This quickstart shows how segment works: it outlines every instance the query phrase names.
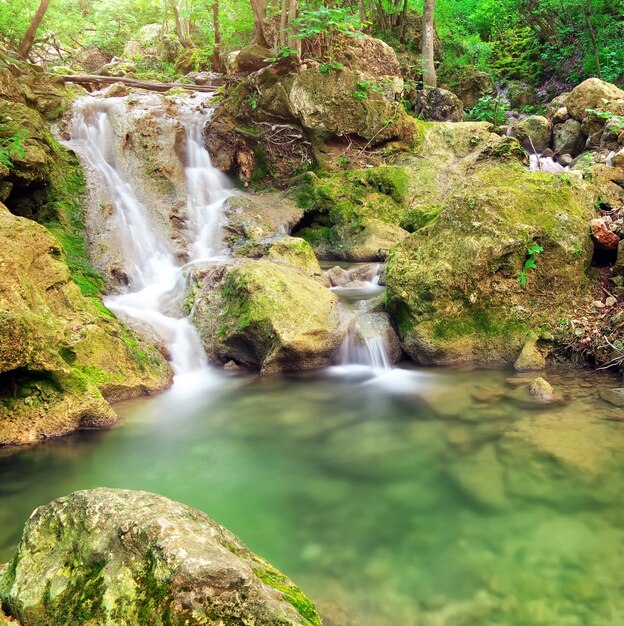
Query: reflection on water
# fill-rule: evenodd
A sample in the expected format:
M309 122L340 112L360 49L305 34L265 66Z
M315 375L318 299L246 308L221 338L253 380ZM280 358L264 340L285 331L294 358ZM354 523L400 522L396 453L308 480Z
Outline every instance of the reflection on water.
M38 505L77 489L99 486L122 487L154 491L202 509L240 536L245 543L294 578L317 604L330 626L616 626L624 614L624 580L620 574L624 556L624 425L622 411L598 400L598 388L615 386L613 377L588 373L550 372L547 379L566 394L567 403L553 408L531 407L518 384L533 377L496 371L440 370L393 371L371 380L364 371L332 372L284 378L225 378L191 402L174 393L118 406L124 425L111 431L85 433L30 449L3 452L0 461L0 561L7 558L29 513Z

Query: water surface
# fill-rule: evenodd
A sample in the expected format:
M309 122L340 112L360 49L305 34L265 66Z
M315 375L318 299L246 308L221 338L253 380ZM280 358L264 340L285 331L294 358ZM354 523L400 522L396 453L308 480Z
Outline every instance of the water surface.
M614 377L584 372L549 372L546 377L566 394L566 403L552 408L530 407L517 384L533 376L486 370L395 370L372 380L362 371L342 368L315 374L278 378L214 376L203 393L190 400L183 386L159 397L117 405L121 426L109 431L87 432L40 446L0 452L0 561L8 559L26 519L35 507L74 490L99 486L152 490L205 511L292 578L312 597L330 626L615 626L624 623L624 507L624 415L598 398L598 388L617 385Z

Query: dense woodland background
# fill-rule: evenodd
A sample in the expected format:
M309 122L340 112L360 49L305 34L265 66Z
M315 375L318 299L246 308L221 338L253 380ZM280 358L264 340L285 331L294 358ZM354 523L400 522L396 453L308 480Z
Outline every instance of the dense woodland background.
M354 34L365 32L385 40L400 53L413 54L414 75L418 78L422 0L347 0L325 3L291 0L271 3L263 0L71 0L0 0L0 41L7 50L18 50L37 10L48 5L29 54L30 60L53 66L68 66L87 49L96 48L110 57L133 57L138 75L145 78L170 79L190 71L219 70L227 52L239 48L252 40L270 44L279 55L299 46L302 38L316 40L319 45L303 53L331 63L331 46L322 45L336 32ZM435 5L437 81L450 88L469 70L487 71L498 84L517 79L536 86L557 82L556 91L594 75L621 85L624 80L624 0L438 0ZM127 42L148 37L153 46L147 55L144 46L133 55Z

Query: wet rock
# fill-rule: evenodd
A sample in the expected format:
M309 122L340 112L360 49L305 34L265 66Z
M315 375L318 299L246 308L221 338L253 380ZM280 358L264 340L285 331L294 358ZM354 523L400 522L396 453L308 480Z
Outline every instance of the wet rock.
M583 147L583 139L581 131L581 123L573 119L569 119L563 123L555 125L553 129L553 148L556 153L561 155L565 154L569 154L574 156L580 153Z
M321 622L313 605L291 581L265 561L248 550L235 536L201 512L160 496L143 492L111 489L95 489L75 493L38 508L27 522L20 545L10 565L0 572L0 599L10 614L18 618L24 626L67 623L122 623L134 626L151 623L206 623L206 615L220 623L250 623L320 626Z
M559 164L563 166L563 167L567 167L571 166L572 163L574 159L573 159L572 155L568 154L562 154L558 159Z
M358 316L354 333L350 336L356 343L362 343L369 339L378 337L382 340L387 355L391 363L396 363L402 358L402 350L398 336L392 325L389 315L384 312L369 312Z
M474 389L470 392L471 398L476 402L487 404L491 404L496 402L504 395L504 391L499 387L485 387L481 386Z
M567 108L571 116L580 121L584 120L588 116L587 109L599 109L605 102L624 101L624 92L614 85L601 80L597 78L589 78L573 89L567 98L566 103Z
M452 92L442 89L428 89L415 92L411 98L414 115L420 119L428 121L451 122L459 122L463 121L464 110L462 101Z
M614 389L601 389L599 392L600 397L606 402L612 405L617 407L624 408L624 388L616 388ZM624 416L621 418L624 419Z
M542 402L551 402L557 399L557 395L554 389L545 379L538 377L529 386L529 392L538 400Z
M504 475L503 468L498 460L495 445L489 444L479 449L476 453L467 455L449 466L447 474L456 488L471 501L478 506L496 510L503 508L507 505L507 497L505 492Z
M590 225L592 236L595 242L601 249L609 251L617 249L621 238L610 228L610 225L605 218L597 218L590 221Z
M549 147L551 131L549 122L545 117L533 115L511 125L511 134L518 138L523 148L529 152L541 154L545 149Z
M123 83L119 82L111 85L104 95L108 98L113 97L124 97L130 94L127 86Z
M194 320L210 359L222 363L231 360L259 369L264 374L319 368L330 363L346 334L346 328L342 322L337 296L314 279L292 268L275 264L265 260L216 265L202 279L203 287L196 297L194 311Z
M521 372L540 370L544 369L546 364L544 356L537 347L535 338L526 341L519 356L514 363L514 370Z

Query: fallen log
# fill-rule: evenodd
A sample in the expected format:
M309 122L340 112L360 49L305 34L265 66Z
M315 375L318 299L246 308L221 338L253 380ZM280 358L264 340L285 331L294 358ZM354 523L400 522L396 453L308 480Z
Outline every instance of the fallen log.
M122 77L117 77L93 75L60 75L66 82L70 82L90 88L117 83L122 83L129 87L142 89L159 92L165 92L173 88L181 88L190 91L209 93L216 91L216 86L210 85L199 85L179 83L163 83L144 81L137 79Z

